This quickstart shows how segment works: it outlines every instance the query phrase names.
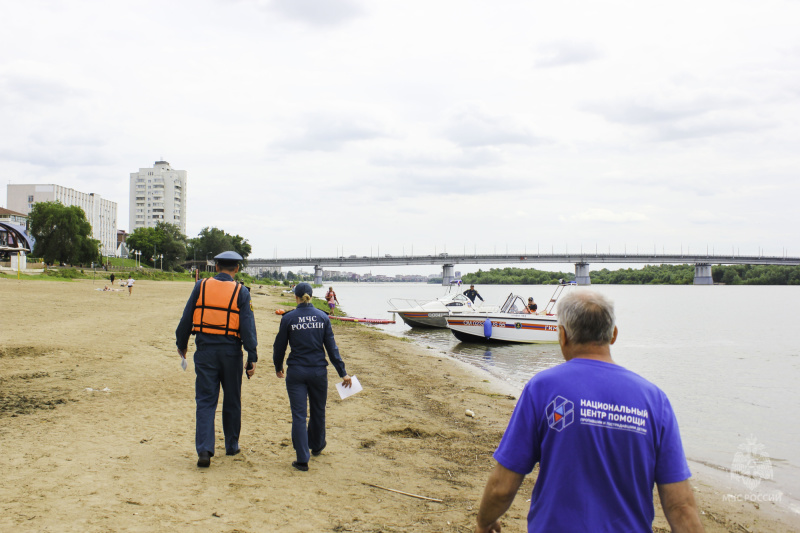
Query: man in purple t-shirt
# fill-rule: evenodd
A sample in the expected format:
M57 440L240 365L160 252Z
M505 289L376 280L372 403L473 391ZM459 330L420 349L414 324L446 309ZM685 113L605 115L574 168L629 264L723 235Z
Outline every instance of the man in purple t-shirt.
M638 375L615 364L609 351L617 336L613 304L604 296L589 290L575 290L562 297L558 306L558 337L565 363L537 374L526 384L499 446L494 455L498 463L487 482L477 519L477 532L500 532L499 519L510 506L524 478L538 462L540 469L533 492L528 520L528 531L587 532L651 531L654 514L652 491L656 484L667 520L674 531L703 532L689 480L690 474L684 454L676 419L666 395L657 387Z

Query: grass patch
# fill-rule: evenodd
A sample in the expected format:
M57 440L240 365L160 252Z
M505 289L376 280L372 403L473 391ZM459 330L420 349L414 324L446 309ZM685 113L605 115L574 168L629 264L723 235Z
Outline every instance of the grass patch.
M44 276L40 274L35 274L31 275L27 274L22 274L19 276L19 280L23 281L43 281L66 282L70 282L74 280L68 278L56 277ZM17 279L17 273L11 274L3 272L0 272L0 278L5 279Z

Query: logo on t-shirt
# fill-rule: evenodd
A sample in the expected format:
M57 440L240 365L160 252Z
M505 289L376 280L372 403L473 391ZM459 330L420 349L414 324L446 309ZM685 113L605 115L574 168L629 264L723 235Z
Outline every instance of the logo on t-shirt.
M549 426L559 432L571 424L574 420L574 403L558 395L546 408L546 413Z

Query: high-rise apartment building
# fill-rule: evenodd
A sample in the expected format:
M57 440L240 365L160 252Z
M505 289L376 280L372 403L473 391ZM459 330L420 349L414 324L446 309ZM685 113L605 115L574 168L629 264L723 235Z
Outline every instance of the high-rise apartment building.
M7 196L8 208L28 216L33 207L33 204L39 202L58 201L66 206L77 206L82 208L92 228L92 237L100 241L101 245L100 251L103 256L114 256L116 251L117 219L117 203L104 199L95 193L83 193L73 189L53 184L7 184Z
M166 222L178 226L183 234L186 234L186 193L187 171L172 169L169 163L165 161L156 161L153 168L140 168L138 172L130 173L130 211L129 218L130 224L129 231L133 232L138 228L155 227L158 222Z

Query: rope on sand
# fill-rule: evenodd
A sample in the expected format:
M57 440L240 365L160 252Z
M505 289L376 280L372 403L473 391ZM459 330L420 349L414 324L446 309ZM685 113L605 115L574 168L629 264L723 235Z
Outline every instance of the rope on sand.
M362 483L363 484L372 487L378 488L384 490L397 493L408 496L424 500L440 503L444 501L440 499L431 498L410 493L377 485L369 483Z

